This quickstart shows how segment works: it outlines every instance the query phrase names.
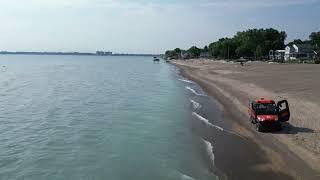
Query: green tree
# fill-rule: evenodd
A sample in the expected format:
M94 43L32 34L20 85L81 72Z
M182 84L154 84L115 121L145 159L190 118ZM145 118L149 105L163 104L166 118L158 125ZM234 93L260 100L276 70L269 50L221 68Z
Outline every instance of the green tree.
M181 54L181 49L180 48L176 48L175 50L174 48L174 52L178 55L179 54Z
M229 38L222 38L215 42L210 44L208 50L210 55L216 58L234 58L235 56L235 50L237 46L234 40Z
M288 43L289 46L292 46L294 44L303 44L306 42L301 40L301 39L297 39L293 40L293 41Z
M176 59L180 58L179 57L179 53L178 55L175 50L167 50L165 53L165 58Z
M201 49L197 48L196 46L192 46L192 47L187 50L187 51L189 54L191 58L198 58L199 57L201 53Z
M263 57L264 56L262 47L259 45L258 45L255 51L255 59L261 60Z
M310 39L311 44L317 47L320 47L320 31L318 32L312 32L309 37Z
M284 49L285 45L285 40L287 36L284 31L279 31L270 27L269 29L250 29L245 31L239 32L232 38L222 38L217 41L213 42L207 46L203 48L205 49L200 49L194 46L187 50L188 57L193 58L198 58L202 52L208 52L210 56L217 58L234 58L245 57L250 58L261 59L267 56L270 50ZM313 43L319 46L319 32L317 33L313 33L309 36ZM177 48L176 50L165 52L172 57L178 58L181 54L181 50Z
M267 56L270 50L272 50L283 49L285 45L284 42L287 36L285 32L280 32L277 30L270 28L268 29L250 29L246 31L240 32L238 32L234 38L236 42L237 46L236 53L238 57L262 57Z
M209 51L208 46L205 46L202 51L204 52L208 52Z

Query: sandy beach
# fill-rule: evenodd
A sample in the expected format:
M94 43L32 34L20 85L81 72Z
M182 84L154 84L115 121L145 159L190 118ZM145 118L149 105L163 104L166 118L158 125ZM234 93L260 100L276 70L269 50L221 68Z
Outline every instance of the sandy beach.
M266 172L275 172L275 174L285 174L295 179L320 179L320 114L316 111L320 111L320 86L319 81L320 73L318 65L308 64L273 64L258 62L249 62L242 66L237 63L222 61L203 60L173 61L172 63L179 67L181 74L187 78L192 80L199 84L207 93L219 101L224 107L225 119L232 125L232 131L244 138L251 144L257 145L263 152L265 161L254 167L257 171ZM276 99L286 98L289 102L292 115L290 121L284 125L283 131L275 132L258 133L249 121L247 105L250 99L258 98L260 97ZM229 164L218 159L216 163L222 170L233 164ZM237 166L242 162L236 162Z

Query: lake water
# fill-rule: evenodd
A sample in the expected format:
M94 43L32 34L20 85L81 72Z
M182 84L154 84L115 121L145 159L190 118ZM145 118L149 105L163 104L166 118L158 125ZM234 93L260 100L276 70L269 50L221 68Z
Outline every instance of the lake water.
M71 179L96 180L108 179L113 180L188 180L197 179L202 180L215 179L212 169L212 164L214 159L211 144L203 140L193 132L191 121L196 115L191 113L202 106L195 101L204 96L197 86L185 80L181 80L174 66L164 63L153 63L151 57L105 57L83 56L36 56L10 55L0 57L0 179L47 180L67 180Z

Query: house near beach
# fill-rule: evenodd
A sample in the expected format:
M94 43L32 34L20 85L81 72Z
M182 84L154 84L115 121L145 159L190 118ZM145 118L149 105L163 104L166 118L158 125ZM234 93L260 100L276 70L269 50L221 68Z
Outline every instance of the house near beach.
M312 45L308 44L294 44L292 45L288 45L285 49L285 53L284 57L285 61L296 60L312 61L315 60L316 56L317 56L317 52L313 49Z
M190 59L191 56L189 52L187 51L181 51L180 56L181 59Z
M269 53L269 59L275 61L279 62L283 62L284 60L285 54L285 50L274 50L276 51L270 50Z
M319 60L320 60L320 48L319 48L315 51L316 53L316 59Z
M294 45L290 45L286 46L284 50L270 50L269 53L269 59L275 61L282 62L286 62L294 60L300 60L306 62L310 62L314 61L317 57L319 57L318 52L316 52L313 46L309 44L292 44Z
M210 53L208 52L201 52L199 57L202 58L209 58L210 57Z

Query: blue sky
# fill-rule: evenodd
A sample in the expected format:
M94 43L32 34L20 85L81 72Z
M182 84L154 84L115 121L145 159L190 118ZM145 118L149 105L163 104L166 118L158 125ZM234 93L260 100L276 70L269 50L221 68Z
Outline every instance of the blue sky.
M299 38L306 39L311 31L320 31L320 0L199 0L70 0L0 0L0 50L37 51L85 51L108 50L116 52L143 53L161 53L167 49L178 47L185 48L195 45L201 47L225 36L233 36L236 32L250 28L271 27L286 31L288 35L288 40Z

